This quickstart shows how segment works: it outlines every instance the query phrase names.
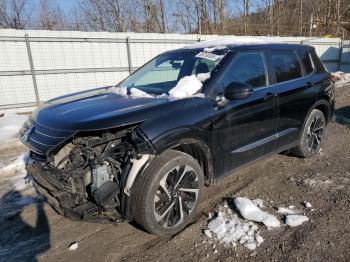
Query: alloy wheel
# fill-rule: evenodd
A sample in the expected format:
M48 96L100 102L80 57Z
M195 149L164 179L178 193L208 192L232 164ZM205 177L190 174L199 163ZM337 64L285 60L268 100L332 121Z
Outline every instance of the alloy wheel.
M317 152L320 148L324 133L325 125L323 119L318 116L315 116L312 121L308 129L307 136L307 146L309 153L313 153Z
M188 165L179 165L174 168L164 176L161 180L154 199L154 215L157 222L159 224L165 228L170 228L175 227L184 222L184 219L191 214L197 202L199 189L198 176L192 167Z

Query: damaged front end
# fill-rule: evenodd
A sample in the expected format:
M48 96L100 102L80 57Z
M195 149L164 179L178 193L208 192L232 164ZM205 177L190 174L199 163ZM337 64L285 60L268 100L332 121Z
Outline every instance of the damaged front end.
M137 174L145 165L153 151L152 146L136 125L120 129L104 131L82 132L74 136L62 146L43 155L31 151L31 157L27 165L28 172L38 193L44 196L49 204L60 214L72 219L96 222L107 222L116 223L132 219L130 200L130 189Z

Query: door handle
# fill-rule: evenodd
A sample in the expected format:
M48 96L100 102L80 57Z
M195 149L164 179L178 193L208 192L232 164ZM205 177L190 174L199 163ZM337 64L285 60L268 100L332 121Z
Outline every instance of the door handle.
M277 94L269 92L264 96L264 101L266 101L276 97L277 95Z

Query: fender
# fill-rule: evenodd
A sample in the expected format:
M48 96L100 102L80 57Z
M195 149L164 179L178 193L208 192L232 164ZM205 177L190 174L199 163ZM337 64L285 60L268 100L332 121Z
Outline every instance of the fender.
M189 145L199 149L204 156L206 160L202 163L206 179L209 183L208 184L212 182L214 171L217 170L216 165L217 162L214 157L216 150L213 146L213 140L210 136L208 131L200 128L182 127L164 133L155 138L154 138L152 142L157 153L155 154L160 154L168 149L173 149L185 145ZM187 153L191 154L190 152Z
M209 143L210 143L207 131L200 128L186 127L180 127L175 129L167 131L159 135L152 140L152 143L158 155L159 154L168 149L173 148L180 145L185 143L187 144L196 143L205 146L209 148Z

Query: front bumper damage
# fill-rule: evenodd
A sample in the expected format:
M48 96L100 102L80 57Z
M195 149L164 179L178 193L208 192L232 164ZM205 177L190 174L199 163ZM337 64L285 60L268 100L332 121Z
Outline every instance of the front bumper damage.
M27 165L27 169L29 176L32 180L34 187L38 194L44 197L46 202L59 214L73 220L82 220L90 222L119 223L123 222L126 219L115 209L109 210L91 201L86 201L86 193L82 181L77 177L68 182L63 181L60 179L60 175L55 174L44 168L40 163L30 159Z
M39 155L31 150L31 155L26 167L29 176L32 180L37 193L43 196L48 204L52 206L57 213L73 220L82 220L90 222L107 223L119 223L133 219L131 200L132 196L130 193L135 176L147 166L150 154L154 149L143 133L132 129L103 134L94 134L89 137L74 137L59 149L53 150L51 155Z

